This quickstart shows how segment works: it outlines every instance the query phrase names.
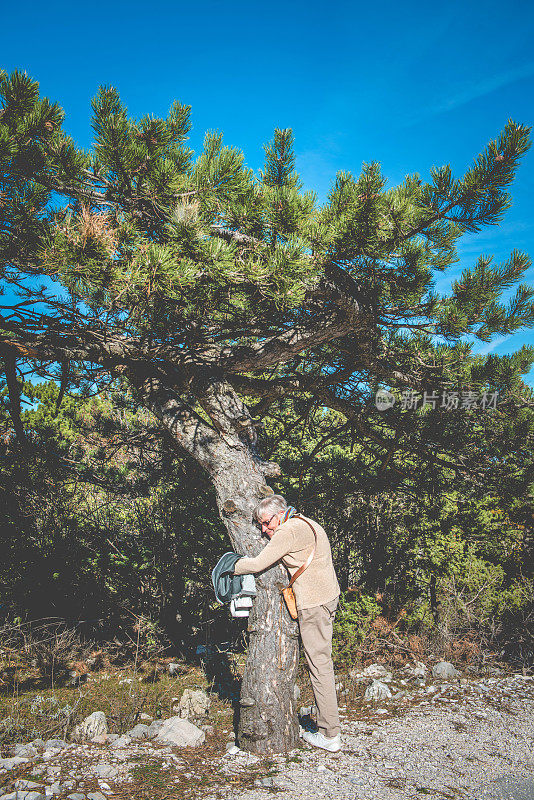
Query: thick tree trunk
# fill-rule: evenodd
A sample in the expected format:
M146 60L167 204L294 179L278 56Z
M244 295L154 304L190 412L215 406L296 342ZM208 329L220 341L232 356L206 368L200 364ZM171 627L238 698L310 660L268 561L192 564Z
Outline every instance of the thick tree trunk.
M288 751L296 745L298 733L297 715L294 706L294 688L298 663L298 628L289 616L281 599L280 588L287 584L287 573L283 567L275 567L256 577L257 593L249 620L249 651L241 689L239 731L239 743L243 748L259 754ZM240 453L228 453L229 460L223 468L212 475L217 495L218 506L227 525L234 551L248 555L256 555L267 542L261 542L259 532L252 525L252 510L267 492L267 486L247 451Z
M277 465L262 461L254 453L254 430L247 410L230 387L222 382L211 382L199 398L213 425L198 416L158 380L150 378L134 382L143 403L158 417L177 444L187 450L209 474L215 488L218 507L227 528L233 549L242 555L255 556L266 545L254 523L252 513L259 501L273 491L266 485L266 477L278 474ZM298 721L295 707L294 692L299 656L297 624L291 619L281 599L280 588L288 583L287 571L282 567L277 565L256 577L257 593L249 620L249 650L241 690L238 741L242 748L261 755L288 751L296 746L298 739Z

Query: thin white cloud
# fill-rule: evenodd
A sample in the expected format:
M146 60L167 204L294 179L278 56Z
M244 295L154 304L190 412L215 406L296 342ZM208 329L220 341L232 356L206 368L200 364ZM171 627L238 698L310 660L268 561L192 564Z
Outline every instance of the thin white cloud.
M519 67L473 82L455 94L423 109L407 121L408 126L430 117L453 110L474 100L492 93L503 87L534 75L534 62L529 62Z
M483 345L481 349L477 351L473 351L475 355L483 356L487 355L509 339L512 338L512 334L510 334L505 336L497 338L492 342Z

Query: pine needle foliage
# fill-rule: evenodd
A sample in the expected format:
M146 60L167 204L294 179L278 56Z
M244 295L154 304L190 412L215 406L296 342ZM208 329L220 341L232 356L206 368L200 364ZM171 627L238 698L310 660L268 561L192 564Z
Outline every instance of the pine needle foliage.
M422 393L431 389L484 390L494 387L514 395L507 413L526 402L521 378L534 361L531 347L511 357L473 358L468 338L488 342L534 324L534 289L521 281L530 265L528 256L515 250L502 265L484 254L455 281L449 294L437 293L434 278L458 261L457 244L462 236L499 223L510 204L509 190L520 161L530 146L529 128L510 120L462 177L454 176L449 165L434 168L426 182L417 174L407 176L399 186L388 188L378 162L364 163L359 176L339 171L323 206L298 178L292 130L278 128L265 148L265 167L255 176L239 150L224 143L221 132L208 131L199 155L188 147L192 109L175 101L166 117L131 118L115 87L103 86L92 103L94 146L90 154L79 150L63 130L63 113L57 104L39 96L38 84L24 73L0 74L0 267L6 299L0 322L1 349L10 365L11 407L16 417L17 381L12 359L75 387L116 375L158 374L172 394L204 408L199 387L222 379L253 410L247 434L237 434L253 442L262 416L286 397L339 413L354 437L366 441L387 474L393 476L405 457L404 439L426 464L443 427L435 416L396 407L380 417L372 400L377 388L389 388L397 398L408 388ZM451 450L461 442L443 433Z

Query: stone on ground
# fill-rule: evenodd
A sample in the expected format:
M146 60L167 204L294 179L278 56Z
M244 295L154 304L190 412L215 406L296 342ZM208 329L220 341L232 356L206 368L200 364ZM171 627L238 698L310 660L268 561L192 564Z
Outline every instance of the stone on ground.
M205 733L187 720L178 716L174 716L164 721L156 736L156 740L173 744L178 747L197 746L205 742Z
M127 735L132 739L143 739L148 738L149 734L149 726L141 723L135 726L132 730L128 731Z
M460 674L460 672L456 670L452 663L443 661L435 665L432 669L432 674L434 678L447 679L458 677Z
M366 690L363 698L368 701L374 701L388 699L392 696L390 689L387 685L378 680L374 680Z
M73 738L76 740L92 740L96 737L107 734L108 730L107 721L104 713L100 711L96 711L84 719L84 721L80 725L76 727L73 733Z
M179 716L185 719L192 717L204 716L209 710L211 703L210 699L204 691L200 690L185 689L182 697L179 702Z

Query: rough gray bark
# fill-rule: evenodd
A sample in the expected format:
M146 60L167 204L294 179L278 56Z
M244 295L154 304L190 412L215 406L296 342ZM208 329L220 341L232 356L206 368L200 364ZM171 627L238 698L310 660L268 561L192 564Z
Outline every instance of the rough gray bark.
M266 484L266 479L279 473L278 465L260 460L254 452L255 432L249 412L231 387L220 380L207 380L198 390L198 400L208 418L202 418L159 380L149 377L142 381L133 380L143 404L151 410L172 436L177 445L188 451L209 474L215 489L218 508L227 528L234 551L255 557L265 544L253 521L253 509L261 499L273 492ZM257 594L249 621L249 651L241 690L238 741L242 748L261 755L288 751L296 746L298 738L298 722L294 703L294 688L298 664L298 628L287 612L280 596L280 588L288 583L284 567L276 566L257 576Z

